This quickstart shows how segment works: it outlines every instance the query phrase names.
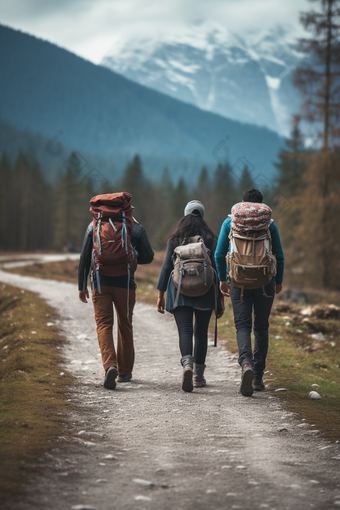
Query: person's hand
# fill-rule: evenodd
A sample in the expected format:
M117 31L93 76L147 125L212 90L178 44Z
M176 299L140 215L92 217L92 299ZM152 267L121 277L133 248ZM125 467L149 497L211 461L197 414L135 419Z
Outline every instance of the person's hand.
M157 305L157 310L159 313L164 314L165 312L165 302L164 295L160 296L158 296Z
M230 284L229 284L225 281L221 281L220 284L220 290L223 295L229 297L230 293Z
M217 318L218 319L219 319L224 315L225 309L224 297L221 297L221 305L222 309L218 312L216 316Z
M86 298L90 299L89 298L89 293L87 288L85 291L79 291L79 297L80 301L85 302L83 303L87 303L88 302Z
M275 294L279 294L282 290L283 285L281 284L276 284L275 289Z

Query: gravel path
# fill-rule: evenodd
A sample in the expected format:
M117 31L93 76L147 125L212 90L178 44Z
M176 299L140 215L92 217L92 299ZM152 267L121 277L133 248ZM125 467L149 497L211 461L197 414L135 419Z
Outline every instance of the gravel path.
M206 374L208 386L188 394L180 390L181 371L176 327L171 317L158 314L154 307L137 303L134 316L136 359L132 382L118 385L115 391L103 389L103 372L96 338L92 304L83 304L78 301L76 285L20 276L0 271L0 281L38 292L63 317L58 325L65 331L69 341L63 352L66 370L74 374L76 382L70 390L69 398L72 405L66 424L71 435L59 438L56 448L41 459L38 474L33 474L27 486L27 497L14 507L19 510L47 509L51 510L72 509L122 510L223 509L328 509L340 507L340 446L324 440L313 427L284 410L275 393L263 392L246 399L239 394L240 371L235 358L222 347L209 347Z

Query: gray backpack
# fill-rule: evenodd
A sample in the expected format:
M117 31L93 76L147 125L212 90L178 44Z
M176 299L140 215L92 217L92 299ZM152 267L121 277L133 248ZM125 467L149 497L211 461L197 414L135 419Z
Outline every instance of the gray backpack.
M212 266L209 254L210 252L204 243L203 238L199 236L189 237L187 244L183 244L175 248L174 252L175 260L174 268L172 276L177 292L175 303L175 307L177 306L179 294L186 296L201 296L207 293L214 283L214 270Z

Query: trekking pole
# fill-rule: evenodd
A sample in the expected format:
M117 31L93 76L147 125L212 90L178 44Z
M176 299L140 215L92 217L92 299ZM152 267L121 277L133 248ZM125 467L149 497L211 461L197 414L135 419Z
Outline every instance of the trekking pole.
M215 348L217 345L217 316L215 313L215 331L214 346Z
M218 291L216 283L214 282L215 300L215 328L214 343L214 347L218 346L217 345L217 312L218 308L217 304L218 298ZM216 276L216 271L215 274Z

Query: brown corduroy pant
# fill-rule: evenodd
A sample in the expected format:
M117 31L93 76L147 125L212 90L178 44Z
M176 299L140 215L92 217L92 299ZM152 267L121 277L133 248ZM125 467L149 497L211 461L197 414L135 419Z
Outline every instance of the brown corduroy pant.
M96 288L92 290L92 299L94 307L97 330L98 341L101 352L103 366L105 370L111 366L116 366L118 370L119 375L127 375L131 373L134 365L134 351L133 336L132 319L135 302L135 290L129 289L129 318L127 315L127 289L109 286L101 286L101 295ZM113 303L116 310L118 330L117 339L117 353L115 349L113 337L113 324L114 322Z

